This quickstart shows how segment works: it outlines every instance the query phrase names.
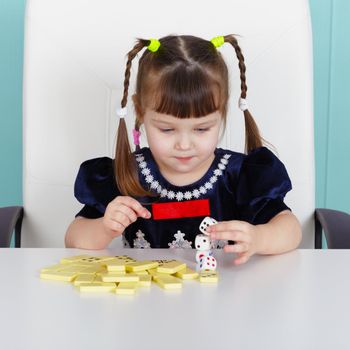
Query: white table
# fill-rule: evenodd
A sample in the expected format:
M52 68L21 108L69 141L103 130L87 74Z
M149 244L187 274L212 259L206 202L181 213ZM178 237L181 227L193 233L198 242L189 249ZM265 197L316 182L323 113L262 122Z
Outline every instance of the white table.
M0 249L0 345L1 349L51 350L56 349L220 349L318 349L350 349L350 250L299 250L279 256L256 256L243 266L233 266L231 255L216 250L220 279L217 285L203 285L196 281L184 281L183 290L178 292L166 292L153 283L151 289L141 288L136 296L121 296L113 294L81 294L70 284L39 279L39 270L45 266L57 263L62 257L81 254L102 255L128 255L138 259L178 258L194 268L194 250L164 250L158 249L146 250L128 249L93 251L84 251L72 249Z

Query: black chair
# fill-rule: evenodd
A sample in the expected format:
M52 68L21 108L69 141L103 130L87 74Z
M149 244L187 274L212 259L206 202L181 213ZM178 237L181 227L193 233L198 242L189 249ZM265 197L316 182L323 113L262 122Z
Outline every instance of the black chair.
M21 229L24 211L22 207L16 206L6 207L0 208L0 247L10 247L13 232L15 232L15 247L19 248L21 244Z
M333 249L350 249L350 215L346 213L339 211L328 209L315 209L315 249L322 249L322 230L323 230L328 248Z

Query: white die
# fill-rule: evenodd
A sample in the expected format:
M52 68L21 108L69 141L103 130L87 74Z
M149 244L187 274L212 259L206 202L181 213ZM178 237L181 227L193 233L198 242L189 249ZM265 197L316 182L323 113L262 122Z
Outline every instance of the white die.
M200 225L199 224L199 229L203 234L208 235L208 232L207 234L206 230L208 226L216 224L217 222L216 220L210 217L205 217L202 221Z
M211 256L213 255L212 250L206 250L202 251L198 250L196 254L196 262L199 263L200 259L203 257L207 256Z
M208 235L198 234L195 239L195 248L199 251L207 251L211 249L211 242L210 237L206 236Z
M217 266L217 264L216 259L212 256L203 256L199 261L199 268L198 266L199 271L215 271Z

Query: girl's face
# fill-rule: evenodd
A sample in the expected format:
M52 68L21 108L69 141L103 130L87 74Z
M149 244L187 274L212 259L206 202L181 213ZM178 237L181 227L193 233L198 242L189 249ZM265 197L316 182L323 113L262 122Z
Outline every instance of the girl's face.
M146 109L143 120L149 146L162 174L170 181L177 182L187 180L188 184L197 180L206 172L214 159L214 151L217 146L219 139L219 135L222 118L221 113L217 111L204 117L197 118L181 119L165 114L158 113L149 109Z

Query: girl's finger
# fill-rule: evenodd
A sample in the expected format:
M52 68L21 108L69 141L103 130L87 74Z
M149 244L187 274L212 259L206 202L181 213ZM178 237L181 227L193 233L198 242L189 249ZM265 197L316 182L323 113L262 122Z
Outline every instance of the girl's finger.
M123 204L119 204L118 208L115 209L114 214L115 215L119 212L121 212L127 216L129 218L130 222L131 223L136 221L137 219L137 215L134 210L133 210L129 207Z
M239 256L239 257L234 260L234 264L236 265L240 265L247 262L249 259L251 255L248 253L246 253Z
M118 198L117 196L116 202L121 203L129 207L134 210L139 217L148 218L152 217L151 216L151 213L145 208L135 199L131 197L127 196L119 196Z
M248 223L244 221L233 220L231 221L223 221L218 223L214 225L209 226L206 230L208 232L216 232L235 231L246 231L249 224Z
M113 215L109 218L113 221L117 222L122 225L125 227L123 228L125 228L131 224L129 217L127 215L120 211L118 211Z
M244 253L248 251L249 247L247 244L241 243L243 244L226 245L224 248L224 252L229 253Z
M229 240L237 242L242 242L249 243L250 237L249 235L243 232L239 231L224 231L222 232L214 232L210 233L210 238L213 240L219 239L222 240Z

